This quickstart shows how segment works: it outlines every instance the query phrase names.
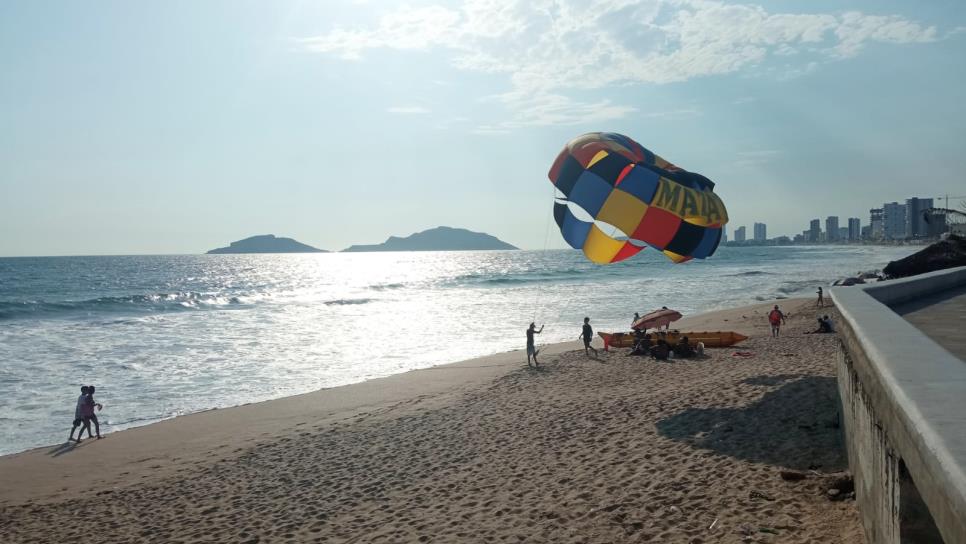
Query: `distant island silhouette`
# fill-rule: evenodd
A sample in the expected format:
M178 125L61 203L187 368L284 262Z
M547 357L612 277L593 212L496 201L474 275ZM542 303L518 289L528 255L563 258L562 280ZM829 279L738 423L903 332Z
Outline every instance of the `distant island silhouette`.
M254 236L233 242L227 247L218 248L208 251L207 254L233 254L256 253L319 253L327 251L298 242L291 238L277 237L272 234Z
M367 245L354 245L342 251L347 252L404 251L435 251L490 250L517 250L518 248L486 233L473 232L465 229L442 226L416 233L404 238L390 236L383 244Z

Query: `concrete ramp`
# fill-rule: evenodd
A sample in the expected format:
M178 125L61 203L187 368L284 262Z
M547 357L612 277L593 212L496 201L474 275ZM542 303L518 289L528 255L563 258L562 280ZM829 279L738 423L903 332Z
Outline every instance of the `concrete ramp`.
M966 543L966 363L963 359L966 347L966 267L962 267L859 287L841 287L830 290L843 318L840 328L843 344L838 357L838 386L842 404L843 425L850 466L855 479L856 499L868 540L872 544L910 542Z

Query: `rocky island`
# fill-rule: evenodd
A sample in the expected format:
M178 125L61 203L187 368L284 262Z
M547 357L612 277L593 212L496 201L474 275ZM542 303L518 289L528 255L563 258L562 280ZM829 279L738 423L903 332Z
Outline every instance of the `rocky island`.
M319 253L327 251L301 243L290 238L278 237L272 234L254 236L233 242L227 247L218 248L208 251L207 254L234 254L257 253Z
M404 251L459 251L482 250L514 250L518 248L486 233L473 232L465 229L441 226L403 237L390 236L383 244L365 245L354 245L342 251L347 252Z

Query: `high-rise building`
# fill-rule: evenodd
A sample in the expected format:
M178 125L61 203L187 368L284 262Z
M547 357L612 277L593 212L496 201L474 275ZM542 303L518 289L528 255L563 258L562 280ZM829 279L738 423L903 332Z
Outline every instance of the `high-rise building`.
M928 236L928 231L929 227L924 217L923 211L933 207L933 198L918 198L914 197L906 200L906 218L906 238L922 238Z
M839 225L838 216L828 216L826 219L826 241L831 243L837 241L839 236Z
M738 243L744 242L746 238L745 234L746 230L745 226L742 226L735 229L734 236L734 241Z
M766 241L767 237L766 232L766 224L756 222L753 226L754 232L753 230L754 237L755 242L762 242Z
M811 243L819 243L821 236L821 225L819 219L814 219L810 221L810 228L808 232L807 241Z
M907 238L906 231L906 206L895 202L883 204L883 237L890 240L903 239Z
M721 235L720 244L724 244L728 242L727 227L726 225L722 225L721 230Z
M861 222L859 218L848 218L848 241L859 241L862 237Z
M875 240L880 240L884 237L883 222L883 208L876 208L874 209L870 209L870 239Z

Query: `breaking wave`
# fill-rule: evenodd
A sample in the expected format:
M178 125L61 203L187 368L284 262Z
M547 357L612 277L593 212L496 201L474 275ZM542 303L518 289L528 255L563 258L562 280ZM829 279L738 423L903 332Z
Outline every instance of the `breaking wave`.
M81 315L87 316L103 314L108 315L116 313L151 313L213 309L228 307L234 305L241 305L242 301L236 296L231 296L193 292L178 292L174 293L144 294L102 297L78 301L47 301L39 300L10 302L0 302L0 320Z

